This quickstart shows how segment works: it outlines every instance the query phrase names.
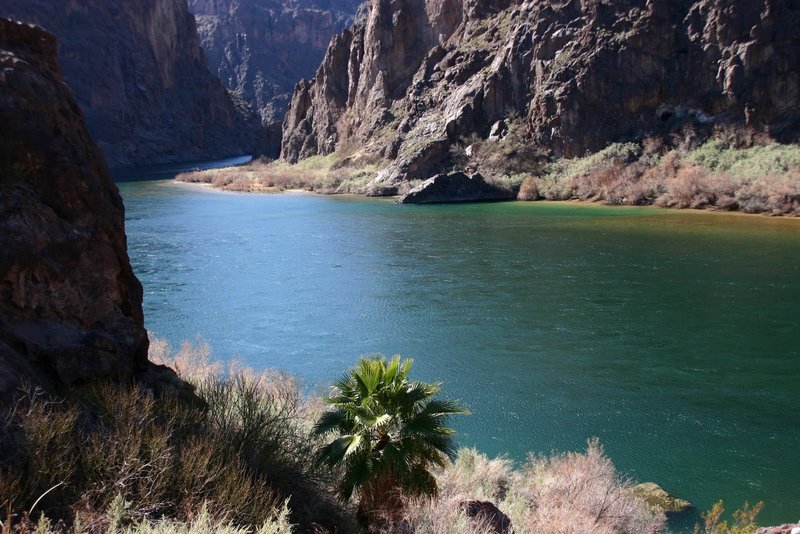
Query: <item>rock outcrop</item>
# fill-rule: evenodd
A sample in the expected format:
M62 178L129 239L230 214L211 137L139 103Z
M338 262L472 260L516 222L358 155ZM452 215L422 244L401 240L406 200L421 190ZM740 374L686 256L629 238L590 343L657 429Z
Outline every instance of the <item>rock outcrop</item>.
M0 401L9 400L24 379L53 392L60 386L102 378L153 377L166 370L147 363L148 339L143 323L141 285L133 273L127 255L123 205L104 158L88 134L82 114L68 86L62 80L56 56L56 38L40 29L0 18Z
M692 504L688 501L675 497L667 492L657 484L652 482L646 482L635 485L632 490L635 494L644 500L650 509L657 513L681 513L689 511L693 508Z
M186 0L81 0L4 0L0 5L0 16L40 25L57 37L59 59L64 75L85 115L90 132L112 167L127 165L231 156L251 152L257 140L257 121L253 122L252 111L246 106L236 107L220 82L209 72L205 55L199 43L194 18L188 11Z
M455 172L447 174L439 174L427 180L407 193L399 199L399 203L406 204L426 204L506 200L512 200L516 198L516 194L512 191L487 182L482 175L478 173L470 176L462 172Z
M685 123L747 125L778 138L794 138L800 127L800 5L786 0L762 0L744 3L731 0L565 0L544 2L528 0L371 0L363 20L333 39L315 78L297 84L284 125L282 157L289 162L355 145L359 155L380 156L392 163L370 184L370 191L392 194L407 180L423 179L452 168L453 150L470 137L489 138L491 125L502 119L509 129L522 130L527 146L540 147L553 155L571 157L602 149L611 142L638 138Z
M312 76L322 59L331 38L351 24L360 0L189 0L189 7L196 17L200 39L208 57L211 69L216 72L225 86L246 100L260 116L261 123L265 126L282 122L293 88L298 80Z

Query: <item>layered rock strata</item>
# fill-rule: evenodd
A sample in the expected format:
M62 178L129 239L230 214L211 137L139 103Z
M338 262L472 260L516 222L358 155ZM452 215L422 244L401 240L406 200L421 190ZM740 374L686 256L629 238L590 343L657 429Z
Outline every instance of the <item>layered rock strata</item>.
M800 5L786 0L763 0L745 3L732 0L567 0L546 2L498 0L371 0L363 21L334 38L314 78L298 83L284 124L282 158L291 162L314 155L357 146L356 155L381 156L392 163L369 186L374 194L394 194L410 180L425 179L452 166L452 149L473 136L487 138L492 125L503 119L524 131L525 143L548 150L553 155L571 157L598 150L615 141L640 138L678 123L736 124L762 130L779 139L796 138L800 108Z
M258 123L252 121L252 110L243 102L237 107L219 81L209 72L205 55L199 43L194 18L188 11L186 0L83 0L79 2L63 0L6 0L0 4L0 16L40 25L57 37L59 59L64 75L85 115L90 132L103 151L111 166L205 159L250 153L256 144Z
M87 132L82 114L68 86L63 82L57 61L55 37L38 28L0 19L0 401L8 400L25 381L53 392L61 387L104 378L149 380L165 371L147 363L148 339L143 323L141 286L131 268L126 247L123 205L103 157Z

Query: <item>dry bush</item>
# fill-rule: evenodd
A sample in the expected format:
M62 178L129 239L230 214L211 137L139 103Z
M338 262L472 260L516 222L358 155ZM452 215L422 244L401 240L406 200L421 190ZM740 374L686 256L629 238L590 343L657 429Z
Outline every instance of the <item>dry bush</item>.
M728 139L713 138L701 144L702 136L697 137L689 132L681 142L673 141L679 147L670 149L670 145L660 138L646 138L638 149L634 144L616 144L588 157L553 162L545 174L529 177L522 184L517 198L524 200L584 200L619 205L642 205L655 204L663 207L730 210L777 215L800 215L800 146L769 143L755 132L744 133L728 132ZM744 143L747 148L737 148Z
M302 190L313 191L324 194L360 194L364 192L367 184L375 175L383 162L366 157L360 157L355 151L356 145L342 148L333 154L310 157L295 164L278 161L256 160L247 165L218 169L180 173L175 180L190 183L204 183L224 190L238 192L276 192L288 190Z
M7 513L6 526L17 524L22 531L34 524L28 519L42 513L56 522L55 531L75 527L75 520L84 531L104 532L115 519L108 511L124 503L121 527L149 523L163 517L168 524L190 524L202 508L215 523L239 527L275 526L287 497L292 499L291 520L307 530L314 523L340 530L349 523L346 512L336 501L331 487L334 474L312 461L317 444L306 421L305 401L295 380L282 374L211 363L207 344L185 344L173 355L165 343L155 340L152 355L164 362L172 362L197 386L196 393L207 405L202 408L168 396L155 397L137 386L102 384L71 391L62 399L50 399L37 390L26 390L16 404L3 410L0 425L0 506Z
M378 531L390 534L409 534L413 533L426 534L494 534L495 530L491 526L486 518L469 518L462 509L459 499L441 496L437 499L422 499L409 501L404 508L404 517L399 523L393 524L387 523Z
M386 531L445 534L465 532L488 532L488 523L471 520L464 515L460 503L470 500L491 501L511 519L513 531L518 534L565 534L590 532L604 534L624 532L648 534L664 531L665 521L663 514L652 514L642 499L633 493L631 483L617 473L612 462L607 458L597 440L590 440L586 453L569 453L547 457L531 457L522 470L514 470L511 461L506 458L491 459L473 449L461 449L455 462L436 474L440 490L439 499L411 501L406 508L406 518Z
M512 461L505 457L490 459L473 448L459 449L457 459L447 468L437 473L437 480L442 495L447 495L455 498L485 500L496 502L505 498L514 475Z
M526 177L523 181L517 196L518 200L529 200L527 201L539 200L543 198L539 192L537 183L535 178L531 177Z
M640 533L661 532L665 521L664 515L653 515L642 500L633 495L630 482L617 474L613 464L605 455L602 448L596 439L590 441L586 453L567 453L544 458L532 457L512 487L509 499L511 503L509 510L515 525L523 532L548 534L553 533L589 532L600 533L636 532Z

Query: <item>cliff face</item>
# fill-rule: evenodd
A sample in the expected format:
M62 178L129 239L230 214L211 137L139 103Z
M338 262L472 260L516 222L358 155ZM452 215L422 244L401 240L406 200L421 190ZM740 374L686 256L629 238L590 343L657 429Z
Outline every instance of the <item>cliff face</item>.
M189 8L196 16L200 38L208 57L211 68L216 71L225 86L240 95L258 112L263 126L282 121L296 80L311 76L319 65L331 38L352 22L360 0L189 0Z
M155 370L147 361L148 339L143 323L141 285L133 273L127 256L123 204L102 156L86 130L84 118L67 85L62 80L56 57L55 37L35 27L0 19L0 401L7 400L25 376L45 389L99 378L143 376Z
M0 6L0 16L38 24L57 36L59 62L80 106L84 111L91 134L98 143L112 166L217 157L248 153L255 144L255 133L246 126L248 109L238 112L222 85L210 73L196 33L195 23L184 0L6 0Z
M701 123L734 122L768 129L776 137L797 131L800 102L800 6L787 0L764 0L748 3L725 0L629 0L618 2L595 0L548 1L472 0L371 0L365 20L334 38L314 79L297 84L284 125L282 157L291 161L353 145L363 146L355 155L378 155L393 162L371 185L374 194L395 193L408 179L424 179L447 166L451 147L472 134L486 138L497 121L509 118L523 125L528 142L562 156L582 155L621 139L647 135L676 117Z

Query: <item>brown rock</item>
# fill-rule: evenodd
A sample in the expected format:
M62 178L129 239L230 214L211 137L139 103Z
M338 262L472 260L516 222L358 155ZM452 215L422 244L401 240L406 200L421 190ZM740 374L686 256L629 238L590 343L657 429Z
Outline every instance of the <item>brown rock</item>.
M53 392L61 386L103 378L125 379L158 372L147 360L148 340L143 323L141 285L133 273L127 255L123 205L103 157L86 130L84 118L62 77L56 58L56 38L38 28L0 19L0 401L10 399L24 379Z

